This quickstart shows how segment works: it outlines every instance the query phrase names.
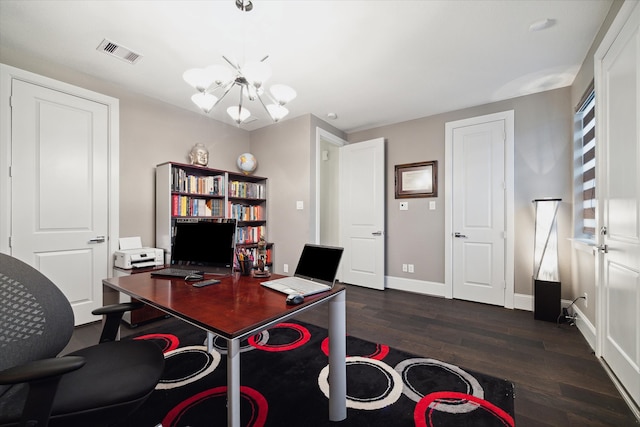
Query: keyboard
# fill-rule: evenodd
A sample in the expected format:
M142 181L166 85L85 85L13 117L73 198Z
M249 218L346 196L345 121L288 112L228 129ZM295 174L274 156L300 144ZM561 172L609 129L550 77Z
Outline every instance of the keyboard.
M185 278L188 276L203 276L204 272L200 270L193 270L177 268L168 267L163 269L157 270L151 272L151 276L163 276Z
M287 294L299 293L305 296L311 295L332 289L329 286L319 283L295 277L286 277L269 281L267 281L260 283L264 286L278 291Z

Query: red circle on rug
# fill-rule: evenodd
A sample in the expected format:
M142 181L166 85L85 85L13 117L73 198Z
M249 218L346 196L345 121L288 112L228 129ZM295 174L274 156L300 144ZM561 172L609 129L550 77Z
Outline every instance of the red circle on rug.
M179 343L179 339L175 335L171 334L148 334L133 338L136 340L155 340L159 341L163 344L161 345L163 353L174 350L178 347Z
M263 351L274 352L280 352L292 350L305 344L311 339L311 335L308 329L298 324L292 323L280 323L269 329L270 330L277 328L287 328L295 330L299 333L299 337L290 343L275 345L271 345L267 343L263 344L258 343L255 338L255 335L248 339L248 343L252 346Z
M450 391L444 391L442 392L434 392L423 397L416 406L414 412L414 421L416 427L434 427L431 416L433 412L438 410L437 406L440 400L465 400L474 404L490 413L503 422L504 426L515 427L514 418L505 411L492 403L469 394Z
M376 344L376 348L374 352L368 355L355 355L358 356L382 361L388 354L389 352L389 347L386 345ZM321 345L321 349L326 356L329 356L329 339L328 337L323 340ZM355 356L349 354L346 356Z
M203 391L194 395L180 403L170 410L162 421L161 425L166 427L177 426L181 419L190 409L211 398L222 398L226 399L227 393L227 386L220 386ZM241 386L240 388L241 398L248 400L251 405L257 409L252 411L253 417L246 426L248 427L263 427L267 418L268 404L264 396L257 391L249 387Z

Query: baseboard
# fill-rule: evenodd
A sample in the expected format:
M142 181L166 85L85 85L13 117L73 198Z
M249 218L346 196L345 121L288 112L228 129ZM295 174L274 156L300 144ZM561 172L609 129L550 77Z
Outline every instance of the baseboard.
M596 328L581 311L575 304L571 309L577 314L576 321L576 325L578 329L581 333L593 351L595 351L596 345Z
M388 276L385 279L385 287L389 289L401 290L404 291L432 296L445 297L445 283L432 282L412 279Z
M529 311L533 311L534 304L534 300L532 295L520 294L514 294L514 309Z

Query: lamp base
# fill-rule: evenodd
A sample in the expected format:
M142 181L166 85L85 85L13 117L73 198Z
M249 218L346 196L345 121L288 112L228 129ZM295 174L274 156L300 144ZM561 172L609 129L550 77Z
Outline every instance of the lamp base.
M534 319L555 322L556 322L561 313L561 286L560 282L544 281L534 279Z

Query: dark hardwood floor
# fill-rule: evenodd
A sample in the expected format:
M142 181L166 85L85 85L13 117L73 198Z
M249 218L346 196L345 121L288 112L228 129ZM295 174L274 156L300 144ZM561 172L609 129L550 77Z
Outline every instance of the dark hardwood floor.
M347 333L367 340L385 344L420 356L431 357L469 369L509 380L515 384L515 419L517 427L538 426L568 427L617 426L621 427L640 425L586 342L575 326L534 320L531 312L515 310L457 300L450 300L393 290L377 291L348 285L347 294ZM99 335L99 323L77 328L66 351L95 343ZM324 327L328 325L327 309L321 307L304 312L297 319ZM122 335L159 327L161 320L133 329L123 326Z

